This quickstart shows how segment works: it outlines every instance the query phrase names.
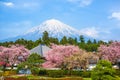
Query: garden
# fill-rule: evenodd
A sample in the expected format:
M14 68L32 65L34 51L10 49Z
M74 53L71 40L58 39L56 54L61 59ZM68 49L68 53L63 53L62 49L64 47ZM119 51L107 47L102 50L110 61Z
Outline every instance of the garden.
M119 63L120 55L120 42L112 42L112 43L108 45L104 44L100 45L97 52L89 52L82 49L77 46L73 45L61 45L51 44L51 50L45 53L46 54L44 57L36 53L34 53L30 54L28 48L27 50L24 46L18 45L14 45L7 47L0 46L0 78L4 80L120 80L120 61Z

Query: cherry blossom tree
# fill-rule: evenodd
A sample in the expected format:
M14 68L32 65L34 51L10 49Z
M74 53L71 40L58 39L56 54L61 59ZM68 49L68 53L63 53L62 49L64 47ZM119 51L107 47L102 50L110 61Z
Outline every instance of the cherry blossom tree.
M52 45L51 48L52 48L51 50L47 52L45 57L47 61L44 63L43 62L43 67L46 68L55 68L59 67L57 68L69 69L69 70L74 68L75 67L81 67L85 69L86 69L88 64L89 64L89 60L91 59L98 60L98 56L92 53L88 52L87 52L84 50L80 49L76 46L70 45L66 46L62 45Z
M15 64L18 64L24 61L26 61L27 57L28 59L29 54L29 50L28 50L23 46L17 45L13 45L9 47L6 47L0 46L0 62L4 64L1 64L5 66L8 64L12 66Z
M98 48L99 54L102 59L108 60L114 64L116 63L119 58L120 60L120 42L113 42L109 45L102 45Z
M64 60L64 65L66 65L66 68L69 69L80 68L80 67L85 70L86 70L89 64L92 63L94 63L95 61L96 64L99 59L98 55L96 53L88 52L85 51L81 49L80 48L80 52L72 55L70 57L66 57ZM93 62L93 61L94 61L94 62Z
M77 46L67 45L69 46L59 45L52 45L51 47L52 49L46 53L45 52L46 56L45 54L45 59L47 60L44 64L43 62L43 67L46 68L50 68L61 67L63 62L66 57L68 57L73 54L80 52L80 50Z

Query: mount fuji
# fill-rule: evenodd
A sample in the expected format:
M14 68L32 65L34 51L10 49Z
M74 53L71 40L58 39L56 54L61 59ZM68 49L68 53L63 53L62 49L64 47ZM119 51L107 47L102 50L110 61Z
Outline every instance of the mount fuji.
M69 37L71 37L76 38L74 37L78 38L81 34L82 36L82 33L76 29L75 29L72 27L59 21L55 19L52 19L48 20L35 27L34 27L23 34L12 38L8 38L8 39L2 41L14 41L18 39L23 38L29 40L36 40L40 38L41 37L42 37L44 31L47 31L48 32L50 37L54 37L60 39L64 36Z

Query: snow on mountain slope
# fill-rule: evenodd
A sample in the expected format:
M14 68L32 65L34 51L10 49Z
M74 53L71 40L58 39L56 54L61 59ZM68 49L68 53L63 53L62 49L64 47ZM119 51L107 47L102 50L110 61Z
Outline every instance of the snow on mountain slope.
M72 37L76 37L80 36L80 32L77 30L71 27L70 26L63 23L57 20L53 19L49 20L48 20L44 22L38 26L33 28L29 30L25 33L24 32L24 36L23 34L24 38L28 39L26 38L30 37L29 38L33 40L35 38L32 39L33 35L34 36L37 38L41 37L44 31L47 31L48 32L50 37L62 38L63 36Z
M18 39L23 38L29 40L36 40L40 38L41 37L42 37L44 31L47 31L48 32L50 37L54 37L60 39L64 36L69 37L71 37L76 38L74 37L78 38L81 34L82 35L82 33L79 33L81 32L77 30L72 27L70 27L70 26L59 21L54 19L49 19L51 20L48 20L44 22L38 26L34 27L26 32L26 33L20 35L15 37L6 39L7 40L2 40L2 42L5 41L14 41Z

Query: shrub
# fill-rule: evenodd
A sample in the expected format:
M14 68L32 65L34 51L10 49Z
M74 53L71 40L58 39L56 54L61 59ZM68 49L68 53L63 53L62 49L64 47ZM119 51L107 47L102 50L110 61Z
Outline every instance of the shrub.
M91 71L85 71L87 72L81 71L79 71L75 70L77 71L73 70L69 71L70 70L50 70L40 69L39 71L39 75L45 75L51 77L62 77L66 75L69 76L73 75L71 76L76 76L87 77L85 78L91 77Z
M10 71L6 71L3 73L1 73L5 76L15 75L16 73L16 71L14 70Z
M40 69L39 71L39 75L47 75L47 70L43 69Z
M0 72L0 76L4 75L3 74L3 72Z
M3 75L5 76L9 76L10 75L10 71L5 71Z
M67 75L69 75L71 73L71 75L78 76L82 75L81 74L81 71L73 71L73 69L70 73L70 71L67 70Z
M91 71L86 71L84 72L85 71L81 72L81 77L83 77L87 78L91 77Z
M43 78L37 79L28 79L25 77L14 78L10 77L7 77L3 80L83 80L83 78L79 77L71 77L59 78L50 78L44 79L46 78L42 79Z
M31 71L33 75L39 75L39 68L35 67L34 67L30 69L32 70Z
M9 77L5 77L5 79L3 80L28 80L27 77L21 77L15 78Z
M62 77L66 75L79 76L89 78L87 77L91 77L91 71L85 71L87 72L81 71L73 71L72 69L70 73L69 70L46 70L47 75L50 77Z
M118 69L117 68L115 75L119 76L120 78L120 70Z
M96 66L97 67L93 69L92 76L91 75L92 80L114 80L114 75L115 71L116 70L112 69L112 66L110 62L109 61L101 60L101 62L100 60Z
M17 80L15 78L9 77L5 77L5 79L3 80Z
M79 77L69 77L67 78L63 78L59 80L83 80L83 78Z
M64 75L64 71L62 70L50 70L48 71L47 72L48 76L51 77L55 77L53 78L59 77L63 77Z
M120 77L118 76L115 77L116 80L120 80Z
M91 71L79 71L75 70L77 71L71 71L71 75L76 76L87 77L85 78L91 77Z
M13 70L9 72L11 74L9 75L13 75L17 74L17 71L16 70Z

